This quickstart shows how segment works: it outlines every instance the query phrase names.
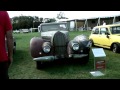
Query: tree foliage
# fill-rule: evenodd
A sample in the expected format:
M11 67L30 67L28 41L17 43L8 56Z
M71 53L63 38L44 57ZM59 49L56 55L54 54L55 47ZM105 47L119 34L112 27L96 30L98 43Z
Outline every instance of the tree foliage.
M36 29L39 24L40 23L39 20L40 19L36 16L32 17L33 16L21 16L17 17L13 17L12 20L13 30L18 29L28 29L33 27L33 24ZM34 23L37 22L39 22L39 23Z
M45 18L43 19L42 17L40 18L36 16L18 16L20 17L16 16L18 17L14 17L10 20L12 20L13 30L14 30L18 29L16 30L21 29L25 29L34 28L38 28L39 25L44 22L45 23L55 22L57 20L54 18Z
M43 18L41 16L40 21L41 22L43 22Z
M68 19L68 18L64 16L66 15L62 12L60 12L57 14L57 18L60 19Z
M57 20L54 18L44 18L43 22L47 23L54 22Z

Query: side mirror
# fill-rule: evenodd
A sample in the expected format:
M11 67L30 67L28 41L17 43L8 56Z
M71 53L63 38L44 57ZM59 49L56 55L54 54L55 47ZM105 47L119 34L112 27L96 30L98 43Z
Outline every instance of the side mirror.
M110 35L107 31L106 34L107 36L105 37L109 38L109 34Z
M109 38L108 34L106 37Z

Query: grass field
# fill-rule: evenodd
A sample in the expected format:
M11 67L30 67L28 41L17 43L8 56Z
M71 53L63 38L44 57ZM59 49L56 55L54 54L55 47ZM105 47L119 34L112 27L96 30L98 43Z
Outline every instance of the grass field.
M106 54L106 71L104 76L94 77L89 73L94 70L94 59L91 51L90 54L90 58L89 63L85 65L81 65L78 63L70 63L56 64L54 63L45 68L41 70L37 70L36 68L36 64L32 59L31 54L30 56L29 42L32 37L36 36L40 36L40 33L27 33L25 34L14 34L14 36L16 39L17 45L16 49L16 53L14 54L13 59L14 59L12 64L9 70L9 73L10 79L120 79L120 54L116 54L111 51L107 49L104 49L104 50ZM90 31L80 31L78 32L70 32L70 35L71 39L77 35L84 34L88 36L90 35Z

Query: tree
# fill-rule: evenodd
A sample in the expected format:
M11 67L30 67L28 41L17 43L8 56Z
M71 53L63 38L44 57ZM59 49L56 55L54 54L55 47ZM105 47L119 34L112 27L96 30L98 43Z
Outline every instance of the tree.
M66 18L64 13L62 12L61 12L57 14L57 18L60 19L69 19L67 18Z
M43 22L47 23L54 22L57 20L54 18L44 18Z
M31 28L31 26L32 28L34 23L34 27L37 28L40 22L39 23L39 18L37 16L31 17L33 16L22 16L24 15L17 17L13 17L11 21L12 21L13 29L13 30L26 28L27 29ZM34 21L34 22L33 23L33 21ZM36 22L37 22L37 23L36 24Z
M41 22L43 22L43 18L41 16L40 21Z
M43 19L42 17L40 18L36 16L31 17L33 16L24 16L22 15L18 17L14 17L11 19L13 27L13 30L20 29L28 29L32 27L33 28L38 28L39 25L43 22L47 23L54 22L57 20L54 18L45 18Z
M39 22L39 17L35 16L34 15L34 20L35 22Z

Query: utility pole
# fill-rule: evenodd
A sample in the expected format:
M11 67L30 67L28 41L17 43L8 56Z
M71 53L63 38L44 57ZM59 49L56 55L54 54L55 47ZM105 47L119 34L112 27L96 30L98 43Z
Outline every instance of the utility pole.
M35 21L33 19L33 25L32 32L34 28L34 23Z

